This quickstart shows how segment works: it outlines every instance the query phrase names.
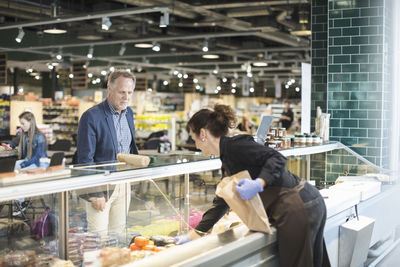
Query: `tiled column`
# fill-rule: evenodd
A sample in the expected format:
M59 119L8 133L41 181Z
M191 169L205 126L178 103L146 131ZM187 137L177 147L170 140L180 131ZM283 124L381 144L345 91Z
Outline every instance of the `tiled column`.
M313 6L322 6L324 2L328 4L328 14L327 91L327 112L331 114L331 127L330 132L331 140L337 140L348 146L372 162L385 168L388 163L388 133L390 109L390 64L388 55L390 48L388 44L390 28L390 1L382 0L328 0L322 1L313 0L312 18L319 16ZM324 87L315 83L312 88L312 95L317 93L317 86ZM312 27L315 28L318 23L315 19ZM312 58L313 67L322 67L315 64ZM313 55L316 48L313 47ZM313 78L317 74L313 72Z

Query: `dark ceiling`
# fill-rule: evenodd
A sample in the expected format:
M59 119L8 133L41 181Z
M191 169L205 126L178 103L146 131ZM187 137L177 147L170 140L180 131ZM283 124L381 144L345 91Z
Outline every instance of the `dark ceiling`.
M217 69L219 75L244 76L249 70L260 79L270 79L277 76L284 78L299 76L300 62L309 62L310 34L294 35L302 30L310 30L310 0L262 1L208 0L186 0L182 1L160 0L82 0L58 1L36 0L0 1L0 52L8 52L8 67L33 68L42 71L48 70L47 64L58 62L57 68L69 68L72 62L76 60L86 61L91 72L99 72L112 66L143 70L156 75L169 75L175 70L202 76L208 75ZM133 45L141 43L153 44L160 43L160 51L156 52L149 48L138 48ZM47 34L44 30L55 27L67 30L65 34ZM108 17L112 24L107 31L102 28L103 17ZM15 40L20 28L26 33L19 44ZM218 59L206 59L201 56L209 54L219 55ZM167 18L167 27L160 27L160 17ZM89 48L93 46L93 58L87 59ZM268 66L255 66L254 62L265 62ZM203 53L204 42L208 43L208 51ZM56 59L57 54L62 54L62 59Z

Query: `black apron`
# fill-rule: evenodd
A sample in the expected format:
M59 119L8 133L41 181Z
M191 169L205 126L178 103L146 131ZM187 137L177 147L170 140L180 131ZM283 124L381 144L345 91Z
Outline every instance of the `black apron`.
M289 267L293 266L300 267L309 267L330 266L325 246L323 243L323 255L313 255L313 249L314 245L311 239L311 232L309 222L309 217L299 193L304 188L305 182L303 179L295 188L288 188L269 186L265 188L260 194L262 200L271 224L277 229L278 245L279 250L280 266L285 267Z

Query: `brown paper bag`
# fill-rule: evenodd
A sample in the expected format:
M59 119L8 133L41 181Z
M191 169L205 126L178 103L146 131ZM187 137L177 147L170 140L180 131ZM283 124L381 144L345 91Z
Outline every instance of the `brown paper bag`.
M235 187L241 179L246 178L250 178L248 171L243 171L231 176L223 178L221 182L217 185L216 193L219 197L223 198L229 206L240 218L243 222L250 230L268 233L271 233L269 222L267 215L259 194L249 200L243 200L240 196Z

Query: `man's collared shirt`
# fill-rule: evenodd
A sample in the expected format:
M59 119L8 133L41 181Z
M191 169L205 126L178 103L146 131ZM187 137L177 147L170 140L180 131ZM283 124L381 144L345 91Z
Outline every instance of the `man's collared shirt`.
M118 149L118 153L130 154L130 145L132 141L132 135L129 126L128 121L126 116L127 114L126 110L123 110L120 115L108 101L107 102L108 106L109 105L112 115L115 129L117 138Z

